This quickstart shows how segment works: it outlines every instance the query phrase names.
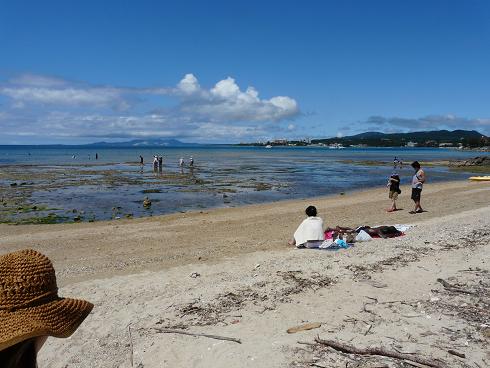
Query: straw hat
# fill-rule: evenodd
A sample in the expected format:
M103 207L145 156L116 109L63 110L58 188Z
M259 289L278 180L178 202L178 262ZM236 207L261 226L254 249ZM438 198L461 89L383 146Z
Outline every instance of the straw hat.
M87 301L62 298L58 297L55 271L50 260L45 256L35 250L27 249L0 256L0 351L27 339L40 336L68 337L73 333L92 310L93 305Z

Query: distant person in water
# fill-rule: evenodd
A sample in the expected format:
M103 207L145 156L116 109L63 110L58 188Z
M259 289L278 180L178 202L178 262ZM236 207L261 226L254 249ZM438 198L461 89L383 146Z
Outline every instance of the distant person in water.
M140 157L140 165L144 165L144 160L142 155L138 156Z
M308 206L305 211L307 218L303 220L297 229L294 234L294 238L288 243L291 245L295 245L296 247L317 248L321 245L324 239L323 221L321 217L317 217L317 210L315 206Z
M153 170L156 172L158 169L158 158L155 154L153 160Z
M403 162L395 156L394 160L393 161L393 169L395 170L399 168L402 169Z
M400 187L400 179L399 175L395 172L393 172L388 181L387 185L389 189L389 199L391 199L392 203L392 204L391 208L386 211L388 212L392 212L397 211L396 202L398 196L401 192Z
M189 160L189 167L193 167L194 165L194 160L192 156L191 156Z
M418 161L414 161L411 165L415 172L412 178L412 193L411 198L414 202L415 206L413 211L410 211L411 214L420 213L424 212L420 204L421 200L421 196L423 185L426 180L425 172L422 170L421 166Z
M159 172L162 172L163 166L163 158L164 157L160 156L158 158L158 166Z
M181 157L179 161L179 165L182 169L184 165L184 159Z
M97 161L98 159L98 153L96 153L95 158Z

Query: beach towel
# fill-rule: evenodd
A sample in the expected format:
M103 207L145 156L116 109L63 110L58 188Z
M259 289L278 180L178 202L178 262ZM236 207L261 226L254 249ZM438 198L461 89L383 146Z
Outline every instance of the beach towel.
M297 246L305 244L309 241L324 240L323 224L323 220L319 217L308 217L301 223L297 229L294 234L294 238Z
M396 224L394 225L393 225L397 230L404 233L405 232L411 228L412 226L413 225Z

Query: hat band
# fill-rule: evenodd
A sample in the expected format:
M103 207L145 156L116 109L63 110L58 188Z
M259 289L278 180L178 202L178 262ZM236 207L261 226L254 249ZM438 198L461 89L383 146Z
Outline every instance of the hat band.
M0 305L0 311L5 311L12 312L20 309L24 309L39 306L50 302L59 299L57 292L57 287L56 289L45 293L34 298L24 303L13 306L4 306Z

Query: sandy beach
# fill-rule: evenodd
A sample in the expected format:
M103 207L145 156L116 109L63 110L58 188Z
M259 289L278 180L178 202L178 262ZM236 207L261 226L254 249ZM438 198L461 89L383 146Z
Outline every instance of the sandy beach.
M490 233L490 187L487 183L450 182L424 187L422 205L428 212L410 216L409 188L403 187L398 206L402 211L387 213L387 191L383 188L334 196L138 219L88 223L50 225L0 226L1 253L28 247L41 251L53 260L61 287L60 293L87 299L95 304L94 310L77 332L67 340L49 339L40 356L40 367L398 367L425 366L415 362L379 356L364 356L343 353L315 342L315 337L345 343L360 348L375 346L402 354L428 359L442 367L490 367L490 293L489 253ZM304 207L310 204L316 205L327 226L344 226L406 224L413 225L403 237L390 239L377 239L340 251L296 250L286 243L303 216ZM164 328L192 333L211 334L239 339L241 343L165 332ZM287 328L317 322L322 326L288 335Z

